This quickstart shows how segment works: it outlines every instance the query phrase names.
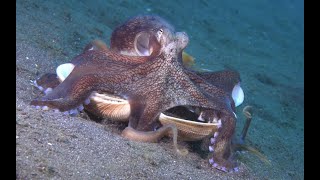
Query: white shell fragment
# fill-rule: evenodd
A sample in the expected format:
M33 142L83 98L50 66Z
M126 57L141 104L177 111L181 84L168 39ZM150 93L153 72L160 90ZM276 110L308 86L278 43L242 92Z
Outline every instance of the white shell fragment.
M241 87L240 88L240 83L239 83L235 85L232 91L232 97L235 103L235 105L236 107L242 104L244 100L244 93Z
M58 77L61 82L63 82L72 71L74 69L75 65L71 63L64 63L66 64L62 64L57 67L56 72Z

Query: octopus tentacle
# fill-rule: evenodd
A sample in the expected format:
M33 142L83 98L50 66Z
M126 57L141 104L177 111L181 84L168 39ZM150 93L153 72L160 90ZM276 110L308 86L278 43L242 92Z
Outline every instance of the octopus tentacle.
M49 108L58 109L61 111L68 111L77 108L81 103L88 104L86 101L92 91L96 88L111 90L111 92L113 88L107 88L111 86L115 87L118 81L123 82L122 79L130 77L130 73L126 76L117 76L117 78L112 79L110 74L110 78L102 78L104 72L108 69L112 70L116 72L114 69L115 67L127 69L130 63L127 56L120 55L116 53L109 51L88 51L81 56L82 57L77 57L77 64L69 76L50 93L40 99L33 100L30 105L39 106L46 106ZM102 73L98 75L90 72L94 68ZM100 84L108 84L104 81L108 81L109 85L108 87L101 87ZM138 57L134 60L140 59L139 60L143 59L143 57ZM108 64L107 68L102 68L106 64ZM98 69L95 65L100 65ZM129 64L126 64L127 61Z
M211 146L209 146L209 151L213 153L212 157L213 158L209 159L209 163L215 168L223 171L226 172L238 171L238 167L236 167L236 163L232 161L231 142L232 137L234 133L236 124L236 120L232 117L226 116L222 116L220 120L218 121L222 124L220 124L217 132L215 132L213 136L210 140L211 144Z
M31 105L38 106L49 107L47 108L57 109L63 112L68 111L72 111L69 113L74 114L73 111L79 107L79 109L82 109L81 106L83 102L86 104L88 103L87 99L92 91L93 86L88 86L88 83L93 84L97 83L95 78L92 76L86 75L88 76L83 76L75 79L69 78L68 78L60 84L54 89L54 91L39 99L34 99L36 100L31 101Z
M211 101L215 103L214 109L218 110L219 111L227 110L226 113L230 113L231 116L234 111L235 111L235 106L234 101L232 95L232 90L240 81L240 79L238 75L237 77L237 72L227 71L222 71L218 73L208 73L196 74L195 72L189 71L185 71L188 76L193 83L206 94ZM230 74L229 80L221 80L217 81L222 83L223 85L216 85L220 83L211 83L211 82L207 80L211 78L217 79L222 78L219 76L223 74ZM229 84L224 87L223 89L223 86L224 84Z
M233 89L236 84L240 82L240 76L239 72L232 70L221 70L223 71L207 72L195 72L195 73L206 81L215 86L227 92L231 95Z
M149 142L158 142L159 140L160 139L165 136L171 131L173 135L173 142L174 148L178 154L185 156L188 152L188 150L186 149L179 149L177 143L177 135L178 131L176 125L174 124L168 124L164 126L163 126L155 131L147 131L147 132L135 130L134 128L130 127L130 126L125 128L122 132L121 136L122 136L128 139L136 141Z
M33 81L33 86L34 86L44 93L44 94L48 94L49 93L56 87L60 84L59 80L56 74L54 73L46 73L36 80Z

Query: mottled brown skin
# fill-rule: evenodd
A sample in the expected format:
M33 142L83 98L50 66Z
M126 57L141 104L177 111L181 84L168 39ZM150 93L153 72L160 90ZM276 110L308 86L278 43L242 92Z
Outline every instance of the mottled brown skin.
M47 106L51 108L56 108L63 112L77 107L83 103L88 97L92 91L100 91L116 95L129 101L131 108L131 113L129 119L129 127L139 131L152 131L157 123L157 119L160 113L176 106L190 106L201 107L204 111L213 111L221 117L222 127L218 129L219 134L216 138L216 142L214 146L213 160L221 167L225 167L227 170L231 169L236 165L230 160L231 150L231 140L234 133L236 122L234 114L234 103L231 97L231 93L230 88L240 81L238 74L232 71L226 71L214 73L200 73L187 69L181 63L182 51L186 46L188 42L188 36L184 33L174 33L164 27L163 31L169 35L159 38L154 36L161 46L154 46L153 55L142 57L133 57L119 54L114 50L110 50L107 48L93 45L89 45L85 52L78 56L72 61L76 66L69 76L50 93L42 98L32 101L31 105Z

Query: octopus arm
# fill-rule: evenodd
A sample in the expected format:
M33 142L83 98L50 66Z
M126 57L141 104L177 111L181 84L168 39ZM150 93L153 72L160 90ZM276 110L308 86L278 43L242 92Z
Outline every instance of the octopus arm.
M57 109L63 112L72 109L76 108L82 104L89 96L92 91L92 87L93 89L95 87L88 84L95 84L96 79L92 76L86 75L88 76L73 77L73 76L69 77L55 88L54 87L53 91L41 98L33 100L30 105L39 106L43 106L43 107L47 106L48 108Z
M233 89L236 84L240 82L240 76L238 72L237 71L229 70L222 70L224 71L208 72L201 72L195 73L206 81L215 86L225 91L230 94L231 94Z

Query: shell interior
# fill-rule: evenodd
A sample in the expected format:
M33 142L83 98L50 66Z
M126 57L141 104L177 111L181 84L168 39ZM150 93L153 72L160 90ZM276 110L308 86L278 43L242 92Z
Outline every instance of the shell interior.
M189 141L195 141L200 140L211 135L218 130L218 122L201 122L196 120L195 118L197 118L198 114L194 112L191 112L188 108L180 107L174 107L175 111L166 111L160 114L159 119L159 120L162 125L171 124L169 123L174 124L176 125L179 132L178 133L178 137L180 140ZM183 114L183 116L180 115Z

